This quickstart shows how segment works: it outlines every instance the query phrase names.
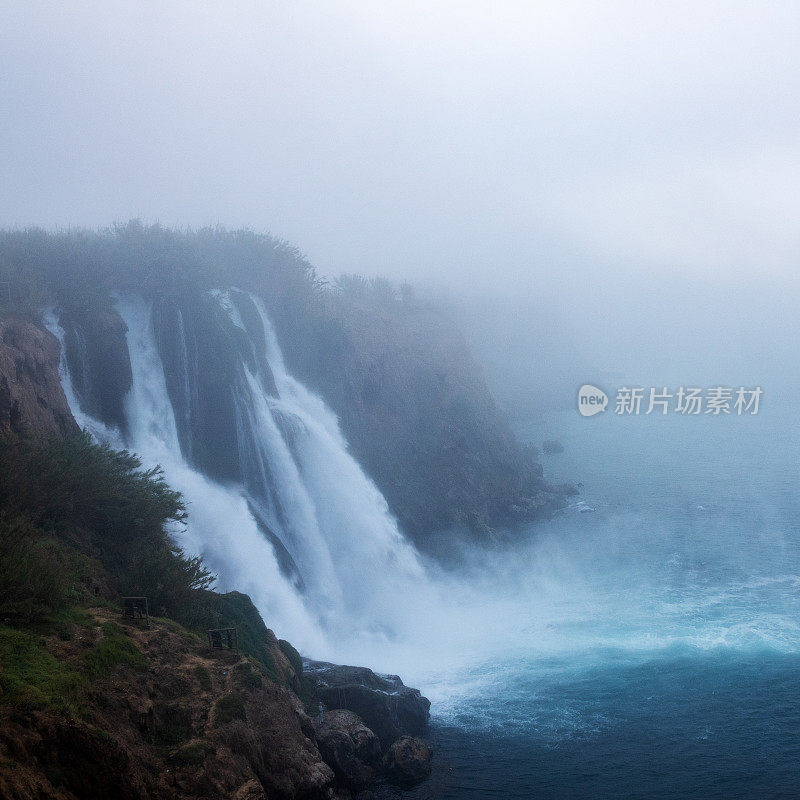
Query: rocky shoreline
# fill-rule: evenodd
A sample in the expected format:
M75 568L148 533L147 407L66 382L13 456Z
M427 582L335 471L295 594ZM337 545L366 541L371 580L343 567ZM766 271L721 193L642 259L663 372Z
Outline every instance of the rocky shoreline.
M402 787L410 787L430 776L432 752L427 743L417 735L425 732L429 717L430 701L416 689L405 686L399 676L377 674L367 668L337 665L326 662L304 660L304 681L312 686L312 696L318 703L318 714L315 724L316 737L322 758L333 769L340 788L359 793L358 797L365 799L371 795L364 792L377 781L385 780Z

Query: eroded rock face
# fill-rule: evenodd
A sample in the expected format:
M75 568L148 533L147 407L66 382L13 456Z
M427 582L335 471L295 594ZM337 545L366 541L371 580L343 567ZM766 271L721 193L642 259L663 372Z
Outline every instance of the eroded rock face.
M316 740L321 754L326 763L332 767L339 781L351 789L358 790L366 788L375 779L376 769L380 764L382 753L379 739L354 713L344 710L334 710L325 714L322 723L316 726Z
M549 485L535 452L519 444L504 413L497 405L457 326L428 304L391 300L377 292L344 291L325 307L325 317L310 329L296 315L289 317L276 309L275 322L291 372L323 397L336 414L354 456L377 485L404 531L421 549L436 552L434 533L451 528L466 528L488 540L508 526L546 517L565 505L565 498L575 491L570 487Z
M38 436L63 435L79 431L71 413L61 385L58 372L60 349L58 341L52 334L29 321L16 318L8 318L0 321L0 437L28 432Z
M416 737L404 736L393 743L386 754L385 761L386 776L393 782L401 786L412 786L426 779L431 774L431 765L432 751L424 741Z
M430 703L417 689L405 686L397 675L378 675L368 668L336 665L325 662L305 661L304 674L313 678L316 684L316 695L327 709L346 709L358 715L371 730L375 732L383 745L387 747L402 735L421 733L428 723Z

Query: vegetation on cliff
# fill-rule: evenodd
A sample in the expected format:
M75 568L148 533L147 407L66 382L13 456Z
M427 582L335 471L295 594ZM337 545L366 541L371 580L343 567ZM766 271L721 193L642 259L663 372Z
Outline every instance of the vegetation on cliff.
M86 432L64 437L11 437L0 442L0 580L0 618L15 624L27 624L56 619L86 605L115 604L122 595L147 595L152 614L167 617L200 634L209 628L238 627L240 649L257 660L272 677L278 678L274 657L267 645L271 635L248 597L235 591L224 595L210 590L214 580L199 558L184 555L170 533L186 518L181 496L167 486L159 468L143 470L136 455L94 443Z

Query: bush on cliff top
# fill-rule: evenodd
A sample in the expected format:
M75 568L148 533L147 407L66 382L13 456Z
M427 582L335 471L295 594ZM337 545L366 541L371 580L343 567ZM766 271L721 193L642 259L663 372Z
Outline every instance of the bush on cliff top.
M32 313L47 303L62 303L77 309L105 304L109 291L129 291L151 294L178 293L234 285L261 292L275 300L277 307L306 305L319 284L314 271L298 249L279 239L247 230L229 231L220 227L209 227L196 230L177 230L133 220L99 231L74 229L51 232L38 228L0 231L0 282L8 285L8 293L0 298L0 308L10 303L15 311L30 309Z
M147 595L152 614L169 616L187 628L202 633L208 628L237 627L239 650L258 660L271 680L282 680L270 650L268 629L249 597L236 591L222 594L210 590L214 578L199 558L186 556L173 542L167 526L183 523L187 516L180 495L168 487L159 468L144 471L136 455L94 443L86 432L64 439L16 439L0 442L0 611L0 618L24 624L50 619L53 623L80 602L98 603L101 585L107 600L115 601L118 595ZM141 665L129 641L111 632L86 664L90 673L101 673L118 662L136 668Z
M65 574L66 565L47 561L43 555L26 567L42 550L42 542L54 536L86 555L96 558L115 579L120 594L147 595L154 610L163 608L176 618L197 590L209 587L214 579L198 559L185 556L168 535L165 525L182 523L186 516L180 495L168 487L159 468L142 471L139 459L127 451L118 452L105 445L96 445L86 432L68 438L10 440L0 445L0 470L4 476L0 491L0 505L5 523L0 529L0 549L13 554L14 581L0 588L0 597L13 602L12 588L26 571L39 573L37 583L42 587L33 595L43 602L47 585L59 586L50 605L65 597L60 582L67 580L79 581L83 576Z

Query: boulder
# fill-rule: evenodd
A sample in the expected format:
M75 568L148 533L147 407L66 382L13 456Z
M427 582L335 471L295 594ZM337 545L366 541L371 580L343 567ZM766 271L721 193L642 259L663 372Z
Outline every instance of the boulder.
M329 709L345 709L351 711L363 720L364 724L376 734L385 748L402 735L422 733L428 721L431 702L416 689L405 686L397 675L380 675L367 668L335 665L330 663L305 660L303 673L315 681L315 696Z
M325 714L322 723L317 726L316 732L317 744L324 761L331 767L339 780L349 788L358 791L370 785L375 776L375 769L380 766L382 752L378 737L367 727L357 715L345 710L335 710Z
M413 786L429 777L431 770L432 751L425 742L418 738L409 736L403 736L393 743L386 753L384 764L387 777L390 781L404 787Z

